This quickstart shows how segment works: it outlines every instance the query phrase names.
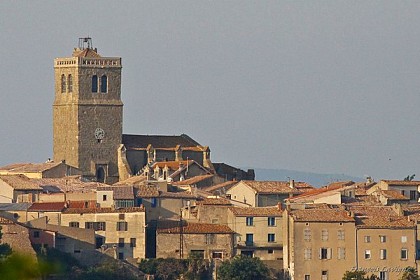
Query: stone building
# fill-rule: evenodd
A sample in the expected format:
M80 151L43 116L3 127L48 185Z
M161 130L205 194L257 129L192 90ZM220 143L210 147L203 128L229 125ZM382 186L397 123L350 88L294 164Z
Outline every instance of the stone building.
M84 177L101 182L112 183L143 173L145 167L151 168L156 162L163 162L172 161L177 162L192 160L205 169L204 173L217 173L210 159L210 150L208 146L203 146L185 134L177 136L153 135L135 135L122 133L123 103L121 99L121 75L122 65L120 57L104 57L99 54L96 48L93 48L91 38L79 38L79 47L74 49L72 56L54 59L55 91L55 97L53 107L53 142L54 162L63 162L82 171ZM245 172L235 168L237 174L248 175L253 178L253 171Z
M195 257L206 259L218 259L231 258L233 255L233 236L234 232L226 225L198 223L183 223L181 227L179 226L179 222L173 221L167 221L159 223L156 235L156 257L161 258L167 258L171 257L180 258L187 258L192 255Z

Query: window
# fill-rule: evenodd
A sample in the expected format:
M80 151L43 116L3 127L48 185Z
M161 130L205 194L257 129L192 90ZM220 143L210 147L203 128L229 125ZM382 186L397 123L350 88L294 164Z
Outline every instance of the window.
M128 223L124 221L119 221L121 222L117 222L116 230L119 231L127 231L128 229Z
M120 214L119 215L119 220L124 220L125 219L125 215L126 214L122 213Z
M386 249L380 249L380 259L383 260L387 259L387 253Z
M246 241L245 241L247 246L252 246L253 244L253 234L246 234Z
M311 260L312 256L312 249L310 248L305 248L304 251L304 260Z
M79 228L79 222L69 222L69 227Z
M325 270L321 272L321 280L328 280L328 271L325 271Z
M212 253L212 258L215 259L223 259L223 252L217 251L213 252Z
M68 77L68 92L72 92L73 90L73 79L71 74L69 74Z
M105 75L104 74L101 78L101 93L107 93L107 76Z
M268 241L269 243L274 242L275 242L275 234L271 233L269 234L268 235Z
M97 93L98 91L98 78L95 74L93 77L92 75L92 91L93 93Z
M401 194L405 196L405 191L403 190L401 190Z
M204 259L204 250L190 250L190 252L189 256L194 259Z
M107 201L107 195L103 195L102 199L103 201Z
M304 229L304 240L306 241L310 241L311 239L311 230L309 228L305 228L307 229Z
M321 259L331 259L332 252L331 248L320 248L319 257Z
M157 198L151 198L151 205L154 209L157 205Z
M275 217L268 217L268 226L275 226L276 224Z
M215 234L206 234L205 237L205 244L214 244L215 242Z
M371 237L369 236L364 236L364 242L366 243L370 243L371 241Z
M379 276L379 280L388 280L388 275L387 271L380 271Z
M327 241L328 239L328 231L327 229L323 229L321 233L321 237L322 241Z
M118 253L118 258L121 260L125 259L124 258L124 254L121 252Z
M94 229L96 231L105 231L106 229L106 223L104 222L85 222L85 228L88 229Z
M123 248L124 246L124 238L119 238L118 243L118 247Z
M417 193L416 195L417 191L413 190L411 190L410 193L410 200L416 200L417 198Z
M310 280L310 275L305 275L304 278L304 280Z
M253 226L253 217L246 217L246 226Z
M407 236L401 236L401 241L402 243L406 243L407 241Z
M385 243L386 241L386 236L382 235L378 236L380 237L380 241L381 243Z
M367 259L371 259L371 250L365 250L364 258Z
M136 247L136 238L130 238L130 247L133 247L131 248Z
M340 240L345 240L345 231L341 229L337 231L337 239Z
M346 257L346 251L344 247L338 247L337 254L337 258L341 260L344 260Z
M34 239L35 238L39 238L40 236L40 232L38 231L34 231L33 234Z
M115 204L116 208L123 208L134 207L134 200L115 200ZM140 204L137 205L140 206L141 202Z
M62 74L61 77L61 93L65 93L66 91L66 78L64 74Z
M400 253L401 259L402 260L407 260L408 258L408 250L406 249L401 249L401 255Z
M274 252L274 250L272 249L268 249L267 253L269 254L273 254Z

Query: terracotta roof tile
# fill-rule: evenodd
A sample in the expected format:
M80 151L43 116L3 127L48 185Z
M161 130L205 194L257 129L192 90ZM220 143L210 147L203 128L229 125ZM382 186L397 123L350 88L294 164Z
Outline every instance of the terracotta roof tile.
M208 197L198 202L197 203L197 204L204 205L221 205L228 206L232 205L231 201L229 199L218 197Z
M114 184L114 186L123 185L132 185L136 186L138 185L142 185L147 181L147 177L142 175L136 175L138 176L133 176L125 180L121 181L118 182Z
M86 57L95 58L99 58L101 57L95 50L88 48L84 49L75 49L73 53L73 57Z
M420 181L413 181L395 180L381 180L381 181L386 183L391 186L420 186Z
M27 211L34 211L53 212L60 212L64 210L66 206L65 203L66 202L40 202L38 203L34 203L29 207Z
M0 171L16 172L17 173L21 172L22 173L37 173L45 171L53 168L61 164L61 162L49 162L47 163L20 163L12 164L1 167L0 166Z
M345 210L339 209L303 209L301 210L291 210L291 215L295 221L304 222L355 222L354 218L350 216L350 213Z
M67 204L67 208L98 208L97 201L95 200L88 200L86 201L68 201Z
M156 186L140 185L141 186L136 186L134 190L136 197L147 198L159 197L159 191L157 187Z
M191 178L182 181L174 182L173 181L172 185L188 185L195 184L202 181L213 177L215 175L209 174L205 175L203 175L195 176Z
M162 169L166 166L171 170L178 170L178 169L186 167L187 165L190 166L195 161L191 160L183 160L179 161L168 161L156 162L152 165L151 169L156 169L154 168L158 167Z
M408 220L408 217L400 216L395 212L391 206L350 206L349 210L354 213L356 221L356 226L360 228L410 228L414 227L413 222Z
M193 199L197 199L197 197L189 192L188 191L176 192L167 192L159 191L159 197L164 198L178 198Z
M70 177L56 178L52 178L32 179L33 182L35 182L44 189L45 192L53 192L51 193L58 192L91 192L102 186L110 186L104 183L94 182L88 182L81 180L80 176L68 176Z
M289 182L277 181L259 181L243 180L238 183L240 183L241 182L252 188L252 189L261 194L266 194L287 193L292 193L296 194L301 193L300 191L295 188L290 188L290 184Z
M85 208L81 209L81 208L66 209L62 212L65 214L75 214L96 213L126 213L143 212L145 211L144 207L130 207L126 208L121 208L117 209L109 208Z
M182 228L183 234L208 234L212 233L217 234L233 234L234 232L227 226L225 225L215 224L195 223L191 223L187 222L189 223L184 224ZM158 227L157 232L161 234L179 234L180 232L180 228L181 227L177 226L166 228L162 228L162 226Z
M32 179L29 179L29 178L23 175L2 175L4 176L0 176L1 181L2 180L16 190L40 190L41 192L42 188Z
M221 189L225 189L223 190L226 191L239 182L235 181L227 181L225 182L208 187L203 188L203 190L209 192L213 192L217 191Z
M114 200L133 200L134 198L134 191L132 186L101 186L97 188L97 191L113 191L113 196Z
M384 196L390 200L410 200L409 198L403 195L399 192L395 190L381 190L381 192Z
M280 207L280 209L276 206L272 207L232 207L228 209L236 216L246 216L261 217L276 216L281 217L283 211Z

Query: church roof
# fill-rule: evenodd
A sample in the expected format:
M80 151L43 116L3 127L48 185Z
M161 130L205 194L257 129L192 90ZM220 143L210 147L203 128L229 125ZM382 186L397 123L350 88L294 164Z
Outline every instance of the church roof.
M173 148L179 145L182 147L192 147L201 146L200 144L185 134L182 134L178 136L153 135L135 135L123 134L122 139L123 143L127 149L146 149L150 144L154 148Z
M96 52L96 50L88 48L82 49L75 48L73 53L73 57L87 57L94 58L98 58L102 57Z

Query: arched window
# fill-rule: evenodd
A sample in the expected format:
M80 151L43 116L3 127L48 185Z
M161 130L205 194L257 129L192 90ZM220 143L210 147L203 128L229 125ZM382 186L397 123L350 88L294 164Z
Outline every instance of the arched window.
M68 92L72 92L73 90L73 79L71 74L69 74L68 77Z
M92 78L92 92L96 93L97 91L98 93L98 79L97 75L94 75Z
M107 76L105 75L104 74L101 78L101 93L107 93Z
M66 91L66 78L64 74L62 74L61 79L61 93L65 93Z

